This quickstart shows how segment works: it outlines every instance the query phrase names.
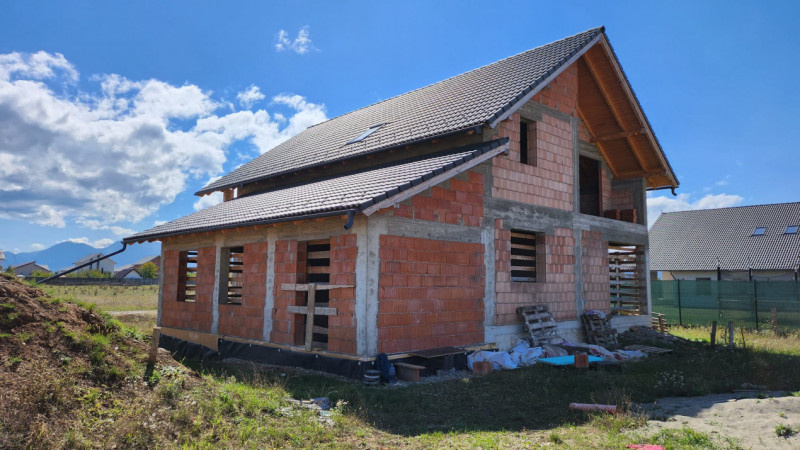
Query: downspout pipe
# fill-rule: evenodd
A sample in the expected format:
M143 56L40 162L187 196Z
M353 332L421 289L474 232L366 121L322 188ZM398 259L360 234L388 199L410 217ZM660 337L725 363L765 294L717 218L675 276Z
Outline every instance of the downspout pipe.
M123 247L119 250L115 252L97 258L73 268L67 271L59 273L47 278L37 282L37 284L42 284L47 282L51 280L76 271L80 269L123 252L124 252L128 244L126 243L122 243Z
M354 222L355 215L357 211L354 209L352 209L347 212L347 221L343 229L348 230L353 226Z

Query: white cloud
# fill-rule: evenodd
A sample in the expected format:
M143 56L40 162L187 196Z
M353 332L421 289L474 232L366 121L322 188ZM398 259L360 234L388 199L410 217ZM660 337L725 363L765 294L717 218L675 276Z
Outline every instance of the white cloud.
M98 249L106 247L110 245L116 241L106 238L100 239L95 241L91 241L86 237L81 237L79 238L70 238L61 242L71 242L75 243L86 244Z
M716 182L715 183L716 186L725 186L729 184L729 181L731 177L728 173L723 179L719 180Z
M246 90L238 93L236 97L239 102L243 107L248 109L255 103L265 98L265 95L261 92L259 87L254 85L250 85Z
M221 192L216 192L209 195L204 196L199 198L193 205L194 210L198 211L220 203L223 201L223 196Z
M167 221L161 220L156 220L155 222L154 220L153 227L155 227L167 223Z
M35 243L31 244L31 249L32 247L33 251L38 251L43 249L46 247L42 244L38 243Z
M650 196L653 194L648 194L647 202L648 228L652 225L661 213L690 210L722 208L735 206L740 204L744 199L738 195L720 194L715 195L708 194L694 202L690 201L690 194L680 194L676 197L666 196Z
M219 116L217 111L229 106L212 98L213 93L194 85L174 86L159 80L134 81L117 74L90 76L90 80L99 84L99 92L89 93L76 90L78 71L62 55L40 52L32 55L13 53L0 56L0 167L0 218L23 220L54 227L64 227L68 220L91 229L109 231L117 235L128 235L134 231L117 224L141 221L184 191L189 180L219 176L226 161L229 147L239 141L248 141L262 153L311 125L327 119L324 105L311 103L301 96L283 95L275 97L273 105L291 108L293 114L275 120L266 110L232 112ZM244 98L253 100L262 93L254 90Z
M279 52L290 50L302 55L308 52L309 50L314 48L310 38L309 26L303 26L298 32L297 36L293 41L290 37L288 32L282 29L280 30L276 39L275 49Z

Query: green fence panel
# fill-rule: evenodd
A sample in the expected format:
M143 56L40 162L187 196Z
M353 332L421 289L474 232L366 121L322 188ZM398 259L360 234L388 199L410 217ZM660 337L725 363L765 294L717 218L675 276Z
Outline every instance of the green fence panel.
M794 281L708 281L652 280L651 286L652 311L664 314L669 322L686 326L695 325L710 325L714 320L723 325L732 320L734 326L753 329L772 328L774 324L779 330L800 329L800 284Z

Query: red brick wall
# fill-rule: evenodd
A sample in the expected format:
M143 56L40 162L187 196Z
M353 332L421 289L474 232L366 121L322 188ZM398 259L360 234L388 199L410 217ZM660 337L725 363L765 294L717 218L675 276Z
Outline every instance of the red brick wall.
M484 298L485 272L483 260L484 244L466 243L380 235L380 252L379 311L378 315L379 351L388 353L417 350L448 346L468 345L483 342Z
M578 69L576 64L573 64L568 67L558 76L533 97L533 101L553 108L571 116L577 116L578 82Z
M588 310L593 309L610 312L608 242L603 240L601 232L583 230L582 235L582 272L584 307Z
M286 291L280 288L282 283L305 283L305 245L298 246L296 239L291 241L276 241L275 248L275 269L274 306L272 314L273 320L273 325L270 338L270 342L293 345L301 343L303 338L304 315L288 314L287 307L291 305L300 305L304 303L305 296L303 292Z
M178 290L182 287L178 286L178 276L180 268L180 250L165 250L162 272L164 278L163 282L162 311L161 326L193 330L203 332L210 332L212 319L212 299L215 282L215 247L198 248L196 299L195 302L188 302L178 301Z
M632 189L628 188L619 188L610 190L610 201L607 209L632 209L635 207L634 202L634 197Z
M508 137L510 141L509 148L509 155L493 158L493 196L523 203L567 210L573 210L573 171L572 127L569 121L565 121L544 113L541 121L536 122L536 137L537 159L536 164L529 165L520 163L519 123L521 119L519 113L515 113L497 126L497 138ZM576 116L577 94L577 67L572 65L535 96L532 101L548 106L573 116Z
M575 305L575 279L574 270L575 260L574 249L575 241L572 230L567 228L556 228L553 235L538 235L537 239L543 238L546 252L544 282L511 282L510 269L511 252L510 247L511 230L503 228L503 221L497 218L495 226L496 278L495 323L499 325L521 323L516 311L517 307L538 304L547 304L556 320L574 320L577 316Z
M492 191L493 196L518 202L572 211L573 173L572 131L570 123L543 113L542 120L537 122L536 144L537 148L537 166L519 163L519 125L520 117L518 113L514 113L509 118L498 125L498 137L508 137L510 152L508 156L500 156L493 158L493 175L494 185Z
M393 211L394 216L454 224L460 224L470 226L480 226L483 218L484 211L483 207L484 179L482 174L472 171L468 171L435 186L426 192L417 195L399 205Z
M328 317L329 334L328 347L330 351L353 354L357 354L356 333L357 335L355 311L355 288L344 288L329 291L329 306L337 309L337 315ZM343 235L331 238L331 264L330 283L341 285L355 285L355 268L357 253L357 235Z
M218 334L236 336L251 339L262 339L262 334L264 319L264 305L266 294L267 242L258 242L244 245L243 265L244 283L242 290L242 305L228 304L219 304Z

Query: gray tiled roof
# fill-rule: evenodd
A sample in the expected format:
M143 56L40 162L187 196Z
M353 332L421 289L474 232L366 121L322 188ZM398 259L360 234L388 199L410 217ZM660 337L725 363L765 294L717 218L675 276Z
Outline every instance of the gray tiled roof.
M752 268L758 270L781 269L793 269L798 267L800 251L800 234L784 234L787 226L800 224L800 202L666 213L660 215L650 230L650 269L658 271L699 270L716 270L718 257L722 270L747 270L752 263ZM766 227L766 233L761 236L752 236L756 227Z
M479 156L505 145L509 141L505 138L415 159L407 160L356 172L234 199L125 238L123 242L127 243L201 231L207 231L297 219L302 217L341 214L349 210L360 210L406 190L448 170L455 168Z
M600 27L533 49L448 79L377 103L343 115L311 127L198 191L202 194L259 180L305 168L309 168L488 124L501 115L539 85L597 37L605 31ZM386 124L359 143L346 143L376 124Z

